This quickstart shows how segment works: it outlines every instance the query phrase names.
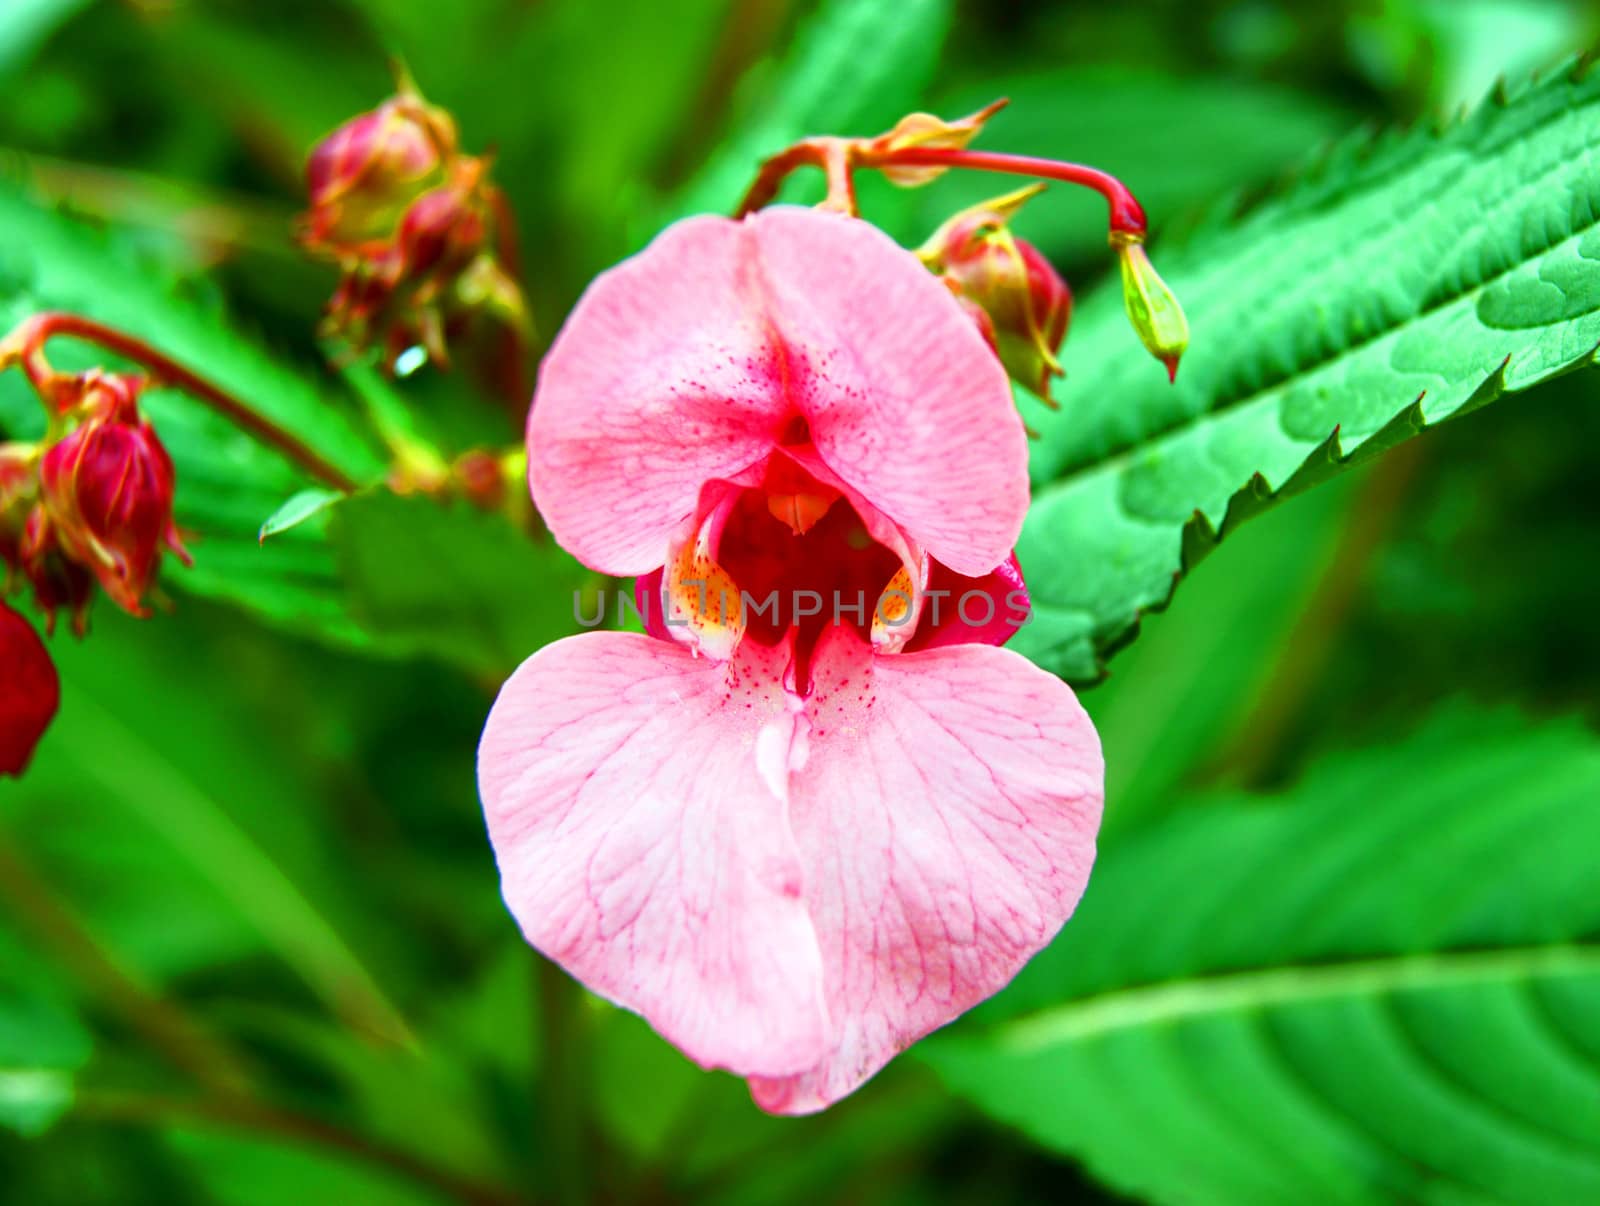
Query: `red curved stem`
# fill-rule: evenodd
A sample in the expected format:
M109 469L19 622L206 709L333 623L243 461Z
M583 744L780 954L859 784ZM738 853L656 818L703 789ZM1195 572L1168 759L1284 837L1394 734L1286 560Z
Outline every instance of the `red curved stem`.
M739 219L766 206L776 199L780 185L787 176L802 166L813 165L826 170L826 154L821 138L797 143L765 160L741 201L734 216Z
M1043 178L1083 186L1098 192L1106 199L1110 210L1111 231L1143 239L1147 231L1147 221L1143 208L1125 185L1109 173L1083 165L1018 154L935 147L908 147L868 154L860 159L861 165L879 168L886 166L961 168Z
M148 370L159 383L180 389L200 401L248 433L279 452L325 484L346 493L354 492L360 484L307 444L217 386L138 339L86 317L60 312L46 312L27 319L8 340L24 349L23 365L32 378L38 366L33 356L53 336L68 336L91 342Z

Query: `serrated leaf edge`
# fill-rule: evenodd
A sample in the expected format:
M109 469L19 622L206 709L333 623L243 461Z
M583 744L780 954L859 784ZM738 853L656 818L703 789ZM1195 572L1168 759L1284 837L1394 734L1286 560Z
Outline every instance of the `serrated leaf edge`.
M1572 371L1600 363L1600 343L1536 381L1520 387L1509 387L1507 373L1513 357L1509 355L1477 386L1461 407L1430 423L1423 410L1425 391L1347 454L1343 449L1339 424L1334 426L1328 437L1312 449L1298 467L1276 488L1258 471L1227 499L1221 523L1216 525L1198 508L1180 531L1180 562L1163 600L1137 608L1131 622L1107 639L1091 633L1097 675L1083 682L1088 686L1105 680L1108 660L1138 637L1144 616L1167 611L1182 580L1228 536L1244 523L1283 500L1323 482L1352 467L1362 465L1408 439L1476 411L1507 394L1520 393Z

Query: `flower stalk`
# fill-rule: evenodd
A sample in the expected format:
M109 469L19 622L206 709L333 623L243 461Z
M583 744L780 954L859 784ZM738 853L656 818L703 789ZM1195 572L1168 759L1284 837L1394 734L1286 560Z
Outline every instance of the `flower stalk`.
M887 133L872 138L814 137L802 140L765 160L734 215L742 218L774 201L784 180L800 168L816 167L825 173L828 195L818 208L859 216L853 176L858 169L876 170L901 187L919 187L951 168L1013 175L1080 186L1099 193L1108 205L1108 242L1118 257L1123 275L1125 307L1131 324L1148 351L1166 367L1172 380L1188 341L1188 327L1180 304L1150 263L1143 246L1148 236L1148 220L1141 204L1126 185L1110 173L1082 164L1019 154L969 149L968 145L982 130L985 122L1006 103L1002 100L963 118L949 122L925 113L910 114Z
M300 439L231 394L136 337L86 317L63 312L44 312L26 319L0 343L0 369L19 364L42 399L49 401L58 398L58 385L67 379L51 370L42 350L49 339L64 336L83 340L139 365L151 375L152 383L181 390L278 452L323 484L344 493L354 492L361 484ZM60 426L59 406L49 408L52 433Z
M875 148L868 139L815 138L802 141L765 161L735 215L742 217L773 202L784 179L802 167L815 166L825 171L830 191L824 207L855 214L853 172L858 169L953 168L1023 176L1087 187L1104 197L1109 207L1109 234L1133 241L1144 241L1149 226L1142 206L1125 184L1111 174L1086 165L1017 154L933 146Z

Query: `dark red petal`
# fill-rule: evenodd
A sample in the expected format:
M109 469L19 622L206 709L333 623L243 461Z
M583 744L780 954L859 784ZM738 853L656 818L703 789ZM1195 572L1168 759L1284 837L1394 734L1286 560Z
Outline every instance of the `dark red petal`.
M905 647L907 652L959 644L1004 645L1028 620L1032 604L1014 552L1000 566L980 577L961 576L935 560L931 566L922 614L915 634Z
M27 766L35 748L57 711L60 697L59 677L47 651L29 621L0 601L0 775L20 776Z
M663 568L635 578L634 589L635 605L647 634L653 637L671 642L676 640L666 626L662 602Z

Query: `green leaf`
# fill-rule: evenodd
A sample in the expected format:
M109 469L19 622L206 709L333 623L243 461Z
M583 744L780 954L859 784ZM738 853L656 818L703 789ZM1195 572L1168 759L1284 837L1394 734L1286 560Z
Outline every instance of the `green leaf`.
M1052 1149L1078 1158L1119 1191L1143 1200L1178 1203L1592 1201L1600 1194L1600 897L1595 891L1595 852L1600 843L1600 741L1573 723L1534 729L1516 714L1488 718L1454 712L1401 743L1331 760L1281 799L1209 798L1109 849L1065 933L980 1013L990 1028L927 1044L924 1054L958 1093Z
M350 422L343 400L229 328L225 316L184 292L160 270L113 239L34 203L14 188L0 184L0 228L8 232L0 250L0 322L7 328L38 310L59 309L88 315L135 335L247 402L357 479L376 479L383 462ZM349 615L331 549L310 529L295 530L264 546L259 541L261 525L285 500L310 484L304 472L184 395L156 390L146 398L146 408L174 462L177 474L176 514L181 527L194 533L192 571L173 565L163 581L181 590L238 603L284 626L352 644L366 639ZM17 372L0 375L0 432L38 434L40 406ZM63 338L49 343L50 360L61 368L74 368L109 363L99 351Z
M160 1138L182 1162L186 1186L192 1193L220 1206L276 1206L287 1201L338 1203L342 1206L438 1206L444 1199L438 1192L385 1169L310 1145L286 1143L278 1136L231 1132L180 1124L165 1128Z
M384 649L401 655L430 655L493 677L502 677L541 645L577 630L574 595L593 575L548 539L536 545L501 515L483 513L463 504L444 506L421 496L402 497L382 492L351 497L333 511L329 534L348 584L353 612Z
M1181 782L1205 766L1253 714L1271 674L1282 663L1302 617L1347 528L1360 479L1359 471L1272 512L1216 553L1216 564L1185 586L1185 606L1144 620L1139 642L1120 657L1106 683L1083 696L1105 750L1107 808L1102 824L1102 840L1182 803Z
M91 1040L77 1019L61 1007L21 993L0 984L0 1125L31 1138L42 1134L70 1108L75 1094L74 1076L89 1059Z
M487 1178L497 1172L493 1148L495 1115L472 1060L465 1059L455 1036L420 1025L417 1043L404 1048L354 1040L349 1030L295 1010L257 1006L243 1015L257 1041L269 1041L280 1058L314 1067L338 1085L337 1096L349 1100L351 1113L361 1119L361 1132L399 1147L416 1146L418 1119L428 1118L426 1150L431 1158ZM430 985L425 1004L433 1010L457 991L459 985ZM523 1012L496 1017L503 1031L508 1022L526 1023L526 999ZM524 985L529 954L525 948L518 952ZM502 1033L501 1042L518 1041Z
M306 157L317 141L342 122L379 102L391 87L380 51L351 39L319 44L283 40L280 32L247 19L229 19L224 7L184 8L156 27L146 44L156 63L170 75L174 86L236 131L247 130L252 134L251 152L284 182L298 182Z
M781 63L762 65L740 84L747 108L710 160L655 218L668 220L699 212L732 212L762 161L799 139L814 134L872 134L886 128L914 106L932 77L952 20L952 0L825 0L798 34ZM659 221L638 230L638 242L652 234Z
M98 934L153 976L178 975L215 961L271 952L337 1016L365 1035L404 1044L412 1032L369 961L388 929L367 919L369 905L344 867L349 852L325 831L316 809L292 805L316 798L317 777L279 741L260 701L249 706L227 692L230 673L270 683L283 650L249 631L212 637L200 623L141 622L114 612L99 619L89 641L55 640L52 650L62 681L62 707L25 778L5 799L4 825L49 840L51 853ZM303 669L275 691L291 709L306 680Z
M1531 3L1526 0L1422 0L1408 16L1417 23L1437 61L1432 72L1431 91L1441 110L1448 112L1478 102L1500 78L1515 77L1560 61L1574 48L1592 41L1593 16L1580 5ZM1381 33L1371 16L1353 27L1353 43L1369 45Z
M592 6L582 2L544 6L546 117L561 136L563 150L546 169L580 231L584 215L601 212L636 193L645 170L679 132L704 84L704 71L729 20L729 0L684 0L668 5L653 0L624 0L609 6L606 19L597 22ZM596 96L607 97L607 104L595 104Z
M1166 605L1175 582L1240 523L1284 495L1303 490L1436 424L1590 362L1600 341L1600 162L1587 152L1600 111L1600 75L1574 69L1486 106L1443 134L1424 130L1345 146L1284 195L1237 220L1215 223L1182 248L1156 243L1152 256L1188 309L1193 337L1175 388L1135 342L1114 286L1096 291L1082 307L1065 353L1068 374L1058 415L1025 401L1029 421L1043 434L1034 451L1035 502L1017 550L1032 590L1036 618L1013 646L1069 679L1093 680L1107 655L1133 636L1140 613Z
M89 0L10 0L0 11L0 79L27 62L42 44L63 24L87 6Z
M341 500L345 496L337 492L313 488L298 493L290 498L262 524L259 535L259 543L265 543L267 539L299 526L326 511L328 507Z

